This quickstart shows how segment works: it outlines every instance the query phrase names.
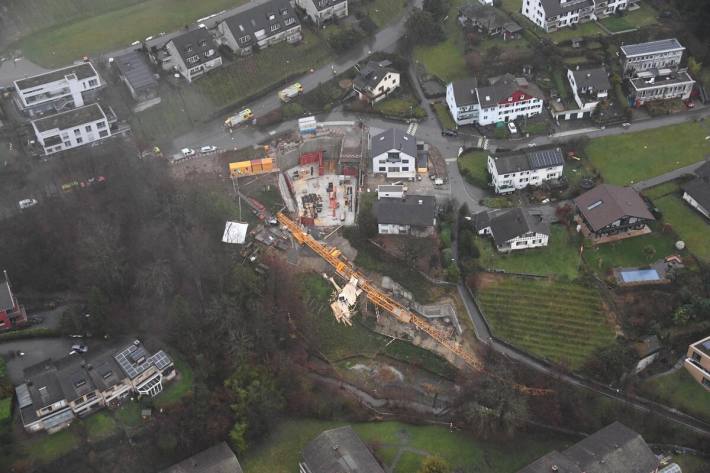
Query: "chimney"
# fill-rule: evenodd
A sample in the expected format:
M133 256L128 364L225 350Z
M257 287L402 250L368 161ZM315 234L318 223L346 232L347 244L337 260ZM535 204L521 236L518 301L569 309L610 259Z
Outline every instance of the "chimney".
M591 73L587 73L586 76L587 78L591 78Z
M555 472L559 471L559 467L556 465L552 465L551 469L554 473Z

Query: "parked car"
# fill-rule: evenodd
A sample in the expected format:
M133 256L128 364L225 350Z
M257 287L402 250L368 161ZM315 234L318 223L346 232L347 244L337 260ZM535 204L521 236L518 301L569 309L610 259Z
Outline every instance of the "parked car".
M28 198L28 199L19 200L18 205L20 209L26 209L38 204L37 200L32 198Z
M208 153L213 152L217 150L217 147L212 145L201 146L200 151L202 153Z
M86 345L80 344L74 344L70 353L70 354L85 353L88 351L88 347Z
M251 109L247 108L238 113L229 117L225 121L225 127L229 128L233 128L245 123L250 120L254 119L254 115Z
M517 134L518 131L516 126L515 123L511 122L508 122L508 128L511 134Z
M186 157L190 157L195 155L196 153L194 149L188 148L182 148L181 151L182 156L186 158Z
M450 136L454 137L458 136L458 132L456 130L450 129L445 129L441 131L442 136Z
M632 125L630 124L632 123L626 122L621 124L622 128L628 128Z
M298 83L295 83L278 92L278 97L282 102L287 103L297 96L303 93L304 90L302 84Z

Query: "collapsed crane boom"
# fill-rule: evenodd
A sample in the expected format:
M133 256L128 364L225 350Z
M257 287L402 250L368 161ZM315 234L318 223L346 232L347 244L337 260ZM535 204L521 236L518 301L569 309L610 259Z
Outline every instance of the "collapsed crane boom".
M371 302L389 313L402 323L410 324L427 334L441 345L462 359L467 365L475 370L485 372L492 377L508 383L510 382L485 370L484 365L472 354L460 346L458 342L450 340L444 331L440 330L432 325L423 317L413 312L382 291L373 284L361 273L356 270L342 255L341 251L334 247L330 247L316 240L282 212L278 212L277 217L279 223L285 227L299 244L307 246L317 254L328 262L344 280L349 281L354 277L357 279L359 287ZM521 392L531 395L545 395L551 393L551 389L533 388L513 383L514 387Z

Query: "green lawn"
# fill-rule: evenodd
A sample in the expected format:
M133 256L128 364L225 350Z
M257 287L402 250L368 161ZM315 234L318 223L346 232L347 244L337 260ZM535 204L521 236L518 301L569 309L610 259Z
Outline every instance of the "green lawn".
M191 367L186 363L179 359L174 359L174 364L179 376L180 377L165 383L164 390L154 400L154 405L158 408L164 408L178 403L182 399L192 393L193 385L193 375Z
M473 185L482 189L486 189L490 181L487 167L488 152L484 151L470 151L461 155L458 160L458 166L461 173L466 180Z
M381 28L391 22L398 18L401 13L404 9L406 2L403 0L374 0L366 2L361 2L361 10L367 13L377 26Z
M140 403L135 401L125 401L114 413L116 420L125 426L125 427L132 428L138 427L142 423Z
M419 46L415 48L414 55L417 61L423 64L426 68L427 72L436 76L446 82L470 77L472 73L466 64L463 52L462 38L458 35L454 34L449 34L448 38L442 42L432 46Z
M706 391L700 384L696 382L684 368L681 369L671 374L649 380L642 385L642 394L659 400L671 406L689 414L705 419L706 421L710 421L710 392Z
M589 267L601 275L607 274L612 268L621 267L644 267L671 254L677 253L674 247L675 242L672 236L668 234L663 234L659 231L658 226L654 224L652 233L615 242L599 245L595 247L589 246L585 247L583 256Z
M480 263L484 268L531 274L555 276L564 276L570 279L578 277L581 261L577 241L577 236L568 232L566 228L560 225L552 225L550 238L547 247L542 248L514 251L509 254L499 253L495 248L490 238L477 238L476 242L481 254Z
M246 0L146 0L146 1L56 26L34 33L19 41L16 45L27 58L45 67L55 67L71 63L85 55L94 55L127 46L134 41L143 39L148 36L179 29L205 15L242 4Z
M420 106L418 101L412 98L408 99L396 98L388 98L376 104L374 108L377 111L388 117L405 118L422 118L426 117L426 111Z
M687 249L698 257L710 263L710 223L698 212L692 208L677 195L673 194L654 200L654 204L660 209L663 214L663 222L670 224L679 237L686 243Z
M677 180L673 180L644 190L641 192L647 197L655 201L655 200L670 194L674 194L680 191L680 182Z
M442 127L448 129L456 129L457 126L450 114L448 107L445 103L434 103L433 107Z
M12 397L8 397L0 399L0 425L1 425L9 421L11 419Z
M25 454L32 458L35 461L42 464L49 463L63 456L78 447L80 440L72 428L49 435L43 434L37 437L36 441L26 442L22 445Z
M478 290L478 299L495 335L525 350L554 362L562 363L573 369L578 368L596 349L614 342L614 333L607 321L598 291L592 287L569 283L555 282L547 280L533 280L514 277L507 277Z
M626 133L622 135L599 138L590 141L585 150L586 154L608 183L619 185L626 185L660 175L678 168L701 161L710 151L710 141L704 138L710 134L710 121L688 123L633 133Z
M379 458L387 466L393 459L395 450L391 446L398 447L404 438L407 446L425 451L443 458L455 469L485 473L512 473L553 449L563 448L569 443L561 437L545 437L521 434L513 441L496 442L479 440L465 432L450 432L448 428L437 426L413 426L398 422L371 422L351 424L362 439L369 445L377 444L387 448L386 453ZM305 445L322 431L349 424L341 421L321 421L309 419L293 419L282 422L262 444L252 449L241 459L244 471L251 473L290 473L300 458L300 453ZM404 452L395 470L399 472L414 473L423 459L421 455Z
M647 3L641 2L639 9L632 12L628 12L623 16L611 16L600 21L606 28L612 32L617 32L624 31L636 28L641 28L652 25L657 24L657 12L650 6Z
M102 411L91 415L84 420L84 424L86 429L89 442L97 442L110 437L118 431L118 427L115 421L107 411Z

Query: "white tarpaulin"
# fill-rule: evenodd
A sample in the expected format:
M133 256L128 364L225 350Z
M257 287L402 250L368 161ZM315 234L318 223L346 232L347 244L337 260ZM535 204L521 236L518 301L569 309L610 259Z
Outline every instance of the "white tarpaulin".
M223 236L222 241L226 243L237 244L243 244L245 240L247 233L248 224L244 223L235 222L227 221L225 225L225 230Z

